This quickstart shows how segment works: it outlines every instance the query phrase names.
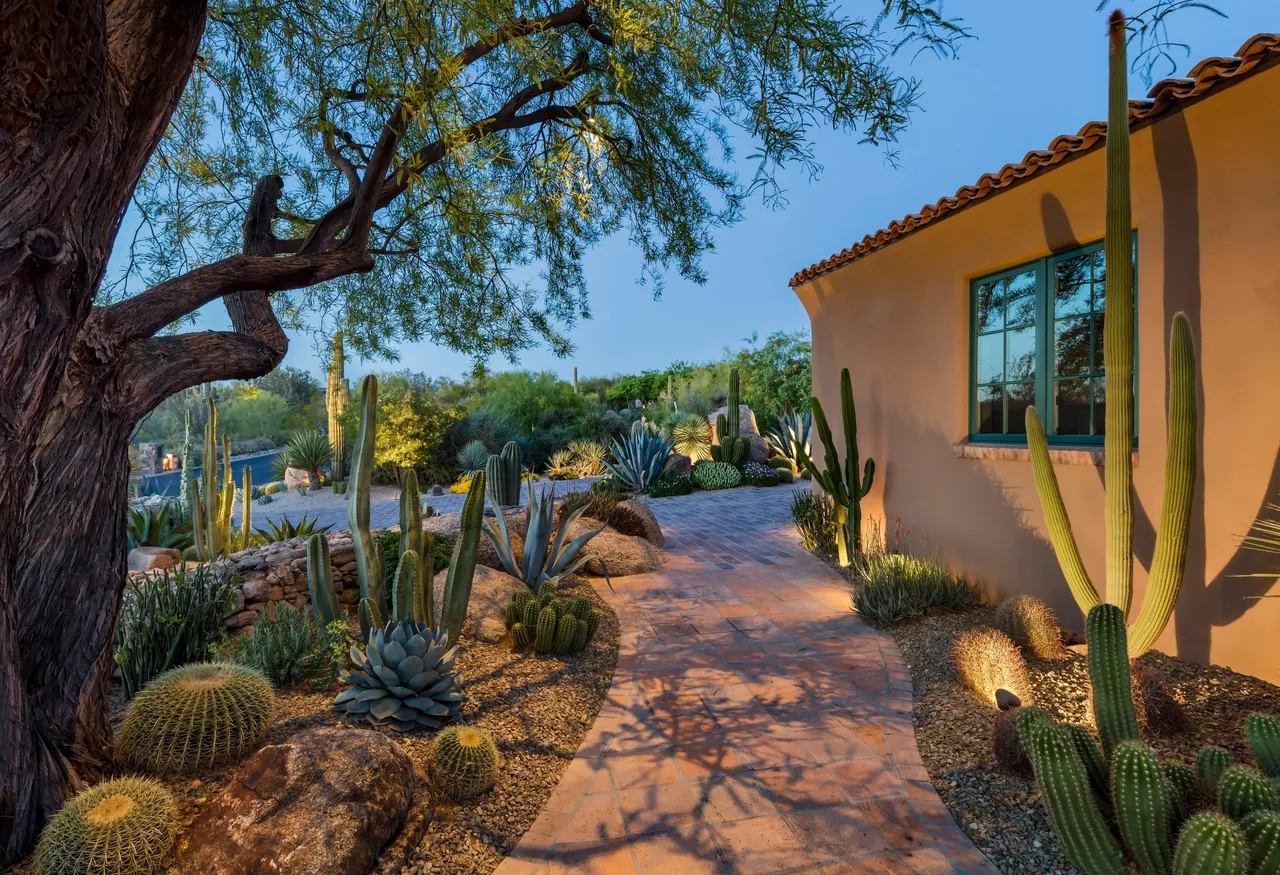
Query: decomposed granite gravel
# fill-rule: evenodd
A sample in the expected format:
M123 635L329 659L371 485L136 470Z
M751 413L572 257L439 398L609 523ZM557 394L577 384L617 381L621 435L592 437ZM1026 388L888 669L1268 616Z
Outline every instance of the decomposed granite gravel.
M611 685L618 652L619 626L616 616L584 580L568 579L557 590L563 597L588 596L604 616L594 641L579 655L547 657L512 650L509 638L494 645L464 638L456 667L461 673L466 700L459 721L490 731L503 759L496 787L465 805L451 802L442 794L433 793L434 815L421 842L400 871L404 875L486 875L495 869L537 817L595 719ZM278 692L277 713L264 744L280 742L306 727L344 724L332 713L333 690L319 693L282 690ZM177 799L181 831L218 793L234 771L234 767L199 778L165 780ZM378 730L362 725L351 727L353 731L381 731L401 745L421 774L425 774L433 732L401 734L391 730ZM117 690L112 699L112 723L123 718L124 704ZM16 867L14 875L31 875L36 871L33 857Z
M1034 783L1007 773L996 766L990 743L996 711L970 694L954 680L949 663L950 642L966 629L993 624L993 608L981 607L963 611L941 613L901 623L891 630L913 676L915 734L919 751L941 799L976 846L1006 875L1073 875L1077 872L1063 857ZM1192 765L1199 750L1213 743L1226 747L1242 762L1254 762L1244 735L1243 721L1252 712L1280 715L1280 688L1224 667L1195 665L1151 651L1138 660L1157 675L1186 713L1188 728L1185 732L1146 737L1162 759L1177 759ZM1061 662L1027 660L1036 705L1064 720L1085 723L1089 681L1083 652L1073 652Z

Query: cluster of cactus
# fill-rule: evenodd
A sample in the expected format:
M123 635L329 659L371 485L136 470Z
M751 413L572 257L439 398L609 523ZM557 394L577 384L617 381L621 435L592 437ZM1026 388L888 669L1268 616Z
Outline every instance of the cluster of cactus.
M173 796L164 786L153 780L126 777L106 781L74 796L48 823L42 832L35 855L38 873L53 875L91 873L95 875L149 875L165 871L177 832L177 807Z
M559 598L548 588L536 597L529 591L517 591L507 608L506 623L517 649L532 645L536 653L561 655L581 652L593 640L601 621L602 616L599 610L592 608L590 600L580 597L569 600Z
M275 697L271 684L260 672L241 665L215 662L189 664L165 672L147 684L131 702L116 740L116 755L126 763L150 772L168 775L192 774L236 763L261 743L274 713Z
M483 523L504 570L512 576L521 579L535 594L545 587L551 591L562 577L571 574L593 557L581 552L587 543L604 529L604 525L586 532L567 542L566 537L573 525L588 509L588 504L580 504L568 512L556 527L555 492L554 485L548 494L538 495L530 488L525 513L525 532L522 554L517 558L512 544L502 508L495 506L493 518L484 518Z
M424 622L404 619L390 621L370 634L364 647L351 647L349 655L355 670L344 672L339 679L346 687L335 696L334 709L348 722L367 722L376 726L389 726L402 732L422 728L437 729L456 717L464 699L459 689L462 680L453 669L457 650L447 629L433 629Z
M1133 528L1132 493L1134 317L1126 31L1124 16L1116 11L1110 21L1110 59L1106 166L1107 170L1105 256L1107 279L1103 342L1106 365L1105 446L1106 600L1128 616L1133 593ZM1181 588L1188 542L1196 472L1197 399L1195 351L1187 315L1177 312L1172 321L1169 351L1168 434L1163 505L1143 607L1129 637L1130 656L1137 657L1150 648L1166 627ZM1082 611L1087 612L1099 603L1099 596L1083 564L1049 456L1044 427L1034 407L1028 407L1026 426L1035 482L1054 549L1067 582Z
M509 441L503 448L500 454L490 456L485 467L488 482L489 498L496 505L500 507L518 505L522 476L522 469L519 446L515 441Z
M995 612L994 625L1007 635L1013 642L1038 659L1055 660L1063 658L1066 654L1057 620L1051 608L1041 599L1028 595L1016 595L1002 601Z
M458 641L472 590L484 510L485 472L478 472L472 479L462 512L460 533L452 552L443 595L441 616L436 617L434 593L434 539L422 528L423 512L415 472L407 472L400 496L400 547L391 600L387 599L381 543L370 531L370 494L376 429L377 379L371 375L362 382L360 418L351 466L347 510L360 593L358 614L365 643L391 621L411 619L432 629L443 628L451 641ZM328 546L322 534L316 534L308 545L308 576L314 610L325 625L339 617L328 558Z
M1280 778L1280 721L1265 715L1251 715L1246 722L1246 736L1261 769L1238 764L1228 750L1208 747L1197 758L1195 769L1174 761L1160 762L1152 749L1141 742L1131 686L1126 627L1122 611L1115 605L1098 605L1087 617L1088 663L1101 751L1085 726L1055 723L1044 711L1023 707L1017 719L1020 738L1031 760L1052 823L1068 859L1086 875L1111 875L1122 870L1127 855L1144 875L1277 875L1280 871L1280 809L1274 782ZM1214 802L1215 810L1191 812L1205 801Z
M326 397L326 407L328 419L328 439L332 449L331 470L332 489L335 494L343 494L346 490L346 478L345 457L346 451L345 434L342 419L349 397L349 387L344 375L344 354L342 332L334 332L332 354L327 374Z
M843 470L831 430L819 399L812 396L812 414L825 455L825 469L819 469L809 453L798 442L795 446L798 467L817 483L835 505L837 522L837 549L839 565L846 567L862 554L862 522L861 499L869 493L873 483L875 467L874 459L865 460L860 481L856 413L849 370L845 367L840 374L840 391L845 450Z
M207 399L208 419L205 425L203 455L200 477L197 482L190 466L184 469L183 477L190 497L196 559L200 561L208 561L227 556L232 550L232 510L236 493L230 461L230 436L222 435L223 461L223 475L219 477L217 459L217 408L215 400L211 397ZM247 490L243 497L243 511L248 516L250 495Z
M500 758L492 737L486 731L470 726L451 726L440 732L433 741L428 762L428 771L434 785L455 801L466 801L487 792L495 784L500 766Z
M738 487L742 482L742 475L738 468L726 462L705 460L697 463L692 468L691 475L694 485L703 490L714 490Z
M711 448L711 456L714 461L727 463L736 467L741 465L749 459L750 445L748 440L740 436L740 420L739 371L736 367L730 369L726 414L718 415L715 422L715 431L716 441Z

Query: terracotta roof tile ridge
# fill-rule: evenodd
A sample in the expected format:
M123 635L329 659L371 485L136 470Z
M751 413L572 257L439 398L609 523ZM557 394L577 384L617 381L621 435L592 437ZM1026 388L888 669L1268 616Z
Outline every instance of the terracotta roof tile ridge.
M962 186L952 195L925 206L833 255L796 273L788 283L794 287L830 272L875 251L932 222L1070 158L1098 147L1105 141L1107 124L1102 121L1089 121L1076 134L1056 136L1047 149L1029 151L1019 163L1007 164L994 173L984 173L974 184ZM1145 100L1129 100L1129 121L1131 129L1182 108L1186 103L1262 69L1280 57L1280 33L1261 33L1247 39L1234 57L1208 57L1196 64L1185 78L1168 78L1155 83Z

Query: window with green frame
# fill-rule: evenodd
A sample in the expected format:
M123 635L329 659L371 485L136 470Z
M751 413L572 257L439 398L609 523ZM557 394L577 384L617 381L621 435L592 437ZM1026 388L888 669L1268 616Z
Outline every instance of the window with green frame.
M1103 359L1103 326L1107 271L1101 242L975 279L971 285L971 350L970 431L972 440L1025 442L1027 407L1036 406L1052 443L1073 444L1102 443L1105 415L1105 367ZM1136 238L1134 248L1136 297Z

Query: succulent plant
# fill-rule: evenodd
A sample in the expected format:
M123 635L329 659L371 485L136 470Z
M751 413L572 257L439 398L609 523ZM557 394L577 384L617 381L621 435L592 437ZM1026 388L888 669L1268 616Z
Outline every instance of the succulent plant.
M593 639L599 627L602 616L588 598L578 597L571 600L561 599L547 592L535 599L527 592L521 591L516 593L507 609L507 621L516 649L532 645L539 654L566 655L581 652Z
M329 545L326 536L321 533L316 533L308 540L307 551L307 575L312 609L322 624L326 626L343 616L333 584Z
M335 697L334 708L346 720L409 731L418 728L438 729L457 715L465 696L459 691L460 678L453 670L457 647L449 648L449 633L443 629L434 632L427 624L410 619L390 622L373 632L364 648L352 647L350 653L355 670L343 674L339 679L348 686Z
M993 725L992 746L996 763L1007 772L1024 778L1032 775L1031 764L1020 737L1017 722L1021 708L1015 708L998 713Z
M739 393L740 376L738 368L730 368L726 414L718 415L715 422L715 433L716 439L711 448L711 457L714 461L727 463L737 467L746 462L751 448L748 440L740 436L741 407Z
M1274 810L1276 806L1276 793L1270 780L1258 769L1243 765L1236 765L1227 768L1222 774L1218 782L1218 800L1220 811L1235 820L1242 820L1254 811L1265 810Z
M797 411L789 410L777 416L774 425L766 431L765 437L770 447L778 453L777 457L785 462L789 470L794 472L799 466L799 452L810 454L810 433L812 425L812 415L804 415Z
M1112 768L1112 793L1114 809L1122 838L1143 873L1158 873L1167 872L1172 859L1170 840L1173 814L1172 803L1158 759L1152 750L1139 742L1126 741L1119 744L1114 752Z
M1217 798L1220 779L1227 769L1237 764L1233 755L1223 747L1211 746L1202 750L1197 757L1195 767L1201 793L1212 798Z
M1039 659L1060 659L1066 654L1057 620L1053 612L1043 600L1029 595L1015 595L1000 602L995 615L995 625L1028 653Z
M501 563L507 573L524 581L531 590L538 592L549 583L552 588L563 576L571 574L592 558L581 552L587 543L604 529L603 525L566 542L568 531L587 509L585 503L570 511L556 527L555 486L548 493L540 495L530 488L525 514L526 526L522 555L517 560L501 507L494 507L493 519L484 518L484 525Z
M435 785L455 801L466 801L488 791L495 784L500 764L500 757L492 738L486 731L470 726L451 726L438 733L432 744L428 770Z
M688 457L693 462L711 458L712 432L709 423L702 417L694 415L684 415L669 427L674 452Z
M509 441L503 448L500 454L489 457L486 463L485 470L488 480L488 498L499 507L518 505L522 478L522 469L519 446L515 441Z
M628 490L635 492L643 492L663 474L672 449L671 439L660 433L656 434L645 429L638 422L632 426L631 433L621 439L612 439L611 458L604 459L603 463L614 479Z
M349 386L344 374L344 363L343 336L341 332L335 332L333 339L331 361L328 369L325 401L328 420L328 439L332 452L331 464L333 491L340 494L346 491L346 441L342 417L349 399Z
M1189 818L1180 832L1172 870L1176 875L1245 875L1249 861L1249 846L1241 829L1230 819L1217 812L1202 812Z
M1246 735L1251 749L1254 753L1260 767L1267 776L1274 779L1280 777L1280 720L1265 715L1255 714L1246 718Z
M172 794L156 781L127 777L106 781L74 796L45 826L35 853L39 875L149 875L165 871L177 831L177 807Z
M1250 858L1248 870L1252 875L1275 875L1280 872L1280 814L1269 810L1255 811L1243 820L1241 825L1250 849Z
M191 664L175 668L155 678L132 700L116 740L117 755L127 763L150 772L169 775L192 774L237 762L262 742L275 710L275 696L271 685L261 673L241 665L215 662Z
M978 628L965 631L952 642L951 659L953 670L960 683L989 704L996 705L996 691L1003 689L1016 695L1023 704L1031 704L1031 688L1024 660L1016 645L1003 633L991 628Z
M738 487L742 481L742 476L739 470L733 465L726 462L712 461L701 461L694 465L691 473L693 482L698 488L705 490L714 490Z

